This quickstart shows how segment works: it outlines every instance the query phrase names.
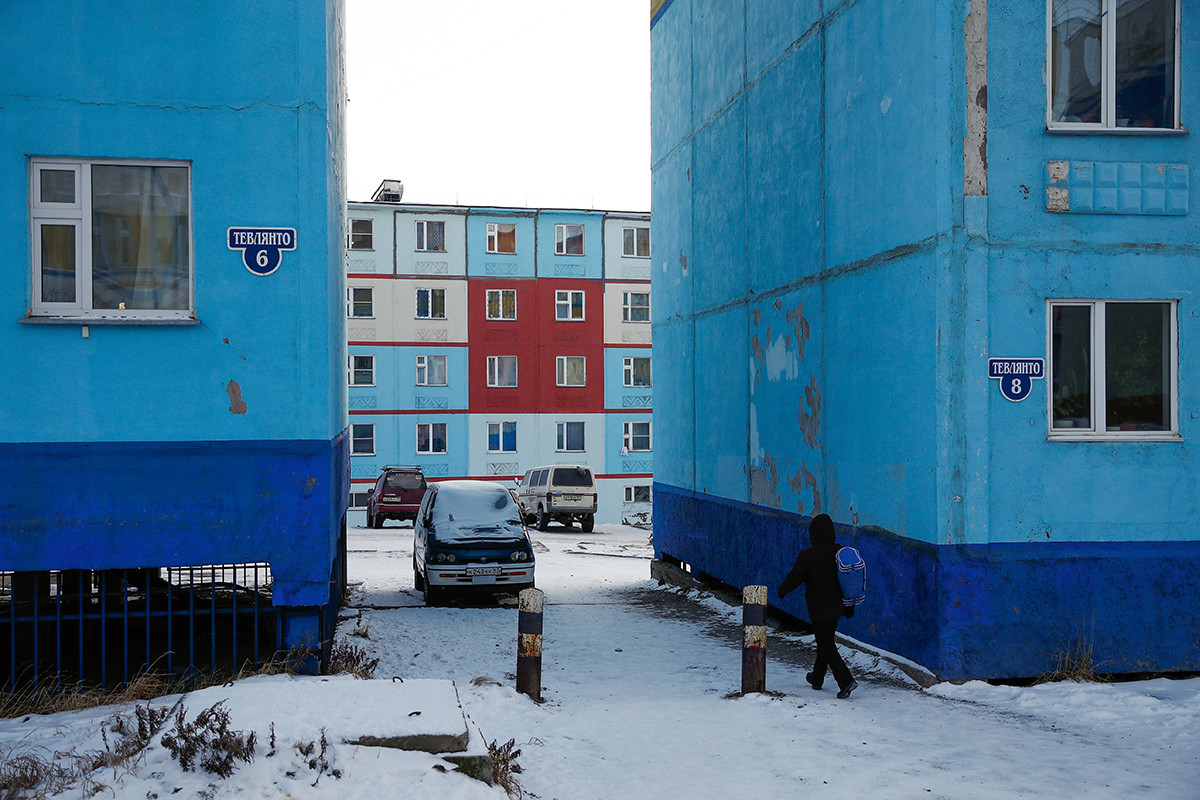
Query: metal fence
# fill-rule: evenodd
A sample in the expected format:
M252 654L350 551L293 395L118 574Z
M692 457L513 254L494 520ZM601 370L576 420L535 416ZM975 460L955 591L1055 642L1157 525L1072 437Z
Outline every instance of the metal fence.
M272 603L271 567L265 563L187 567L26 572L0 572L0 690L37 689L54 685L109 686L128 681L147 668L177 680L200 675L232 675L247 667L258 667L281 648L280 612Z

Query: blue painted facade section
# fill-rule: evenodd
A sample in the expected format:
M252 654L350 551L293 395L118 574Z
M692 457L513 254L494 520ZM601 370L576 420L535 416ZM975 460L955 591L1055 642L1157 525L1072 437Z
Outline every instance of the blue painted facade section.
M505 278L535 278L535 252L537 231L536 218L532 212L526 215L515 215L500 209L486 209L472 208L467 218L467 277L500 279ZM515 224L516 228L516 254L487 252L487 223Z
M260 3L252 9L229 0L131 8L112 2L62 4L33 0L0 8L0 28L12 34L0 59L0 339L0 570L180 566L258 560L271 562L277 605L325 607L331 598L348 489L346 419L344 250L345 246L343 8L340 0ZM192 324L22 322L31 306L30 161L34 158L177 160L190 166L190 264L194 290ZM295 246L270 276L255 275L244 266L241 251L228 249L228 228L295 228ZM316 611L286 621L285 644L294 645L316 630Z
M602 279L604 273L603 212L559 211L541 211L537 218L537 263L538 277ZM556 255L556 224L582 225L584 229L584 255Z
M1161 609L1200 606L1200 585L1181 579L1195 565L1200 539L1200 466L1195 446L1200 324L1191 305L1200 268L1200 226L1186 169L1200 154L1195 137L1172 132L1074 135L1046 131L1046 5L1041 2L989 2L981 51L963 35L971 5L939 1L917 8L872 0L821 7L817 2L677 0L659 9L652 28L653 312L656 385L671 387L655 408L655 550L729 583L778 585L811 515L828 512L873 566L869 605L846 627L849 634L914 659L950 679L1042 674L1077 639L1090 643L1101 668L1112 671L1195 670L1200 662L1200 618ZM1177 301L1178 432L1149 440L1063 441L1049 429L1049 375L1020 404L1004 399L987 371L988 357L1048 358L1047 302L1058 299ZM985 165L977 169L963 159L971 103L963 89L982 52L986 57ZM1183 126L1200 103L1200 81L1189 79L1185 65L1200 63L1200 34L1185 22L1181 40ZM1184 21L1200 12L1195 0L1181 0ZM771 601L803 617L802 607Z
M653 407L653 386L624 386L624 359L636 357L652 357L652 347L639 348L629 347L613 348L605 348L604 357L604 387L605 391L604 406L606 410L637 409L649 409ZM652 381L655 365L652 360Z

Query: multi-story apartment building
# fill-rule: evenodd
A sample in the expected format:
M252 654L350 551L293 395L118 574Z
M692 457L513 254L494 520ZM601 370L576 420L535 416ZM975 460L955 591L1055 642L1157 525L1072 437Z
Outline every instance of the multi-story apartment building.
M384 464L418 464L430 480L469 477L511 482L535 466L557 463L587 464L595 471L600 492L597 522L649 521L653 462L649 215L645 213L399 204L394 182L384 181L371 203L351 202L347 300L353 523L364 524L366 492Z

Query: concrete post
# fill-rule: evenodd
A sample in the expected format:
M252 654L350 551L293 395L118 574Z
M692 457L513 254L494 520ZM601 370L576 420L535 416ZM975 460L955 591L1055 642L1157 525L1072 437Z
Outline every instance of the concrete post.
M537 701L541 701L541 663L544 595L540 589L523 589L519 595L518 644L516 683L517 691L527 695Z
M743 625L744 633L742 655L742 694L765 692L766 634L766 619L767 587L760 585L746 586L743 591Z

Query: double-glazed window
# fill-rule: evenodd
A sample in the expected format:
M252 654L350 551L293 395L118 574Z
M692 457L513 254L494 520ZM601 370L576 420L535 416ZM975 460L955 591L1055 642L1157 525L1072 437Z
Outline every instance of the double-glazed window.
M623 449L628 452L651 451L651 424L648 420L644 422L623 422Z
M486 294L486 316L488 320L516 320L516 289L487 289Z
M446 319L445 288L417 288L416 293L416 319Z
M349 287L348 292L348 317L353 318L373 318L373 289L369 287Z
M445 252L445 221L433 221L417 220L416 225L416 250L427 252Z
M375 382L375 374L374 355L349 355L348 361L349 386L373 386Z
M584 226L576 224L555 224L555 254L560 255L584 255Z
M486 228L487 241L486 246L486 252L502 254L516 254L516 223L487 223Z
M555 314L557 320L567 320L574 321L585 320L585 309L584 290L556 290L556 297Z
M1048 0L1049 124L1052 128L1100 129L1123 128L1175 129L1179 127L1179 0Z
M351 455L375 455L375 424L366 424L356 423L351 425Z
M558 452L581 452L585 450L585 423L581 421L573 421L569 422L556 422L557 437L556 448Z
M624 292L623 297L623 322L650 322L650 292Z
M650 258L650 229L646 227L624 227L622 231L623 239L623 256L629 257Z
M586 386L586 358L582 356L558 356L556 360L556 385L561 387Z
M1177 360L1175 303L1154 301L1052 301L1049 305L1049 359L1051 436L1090 435L1107 438L1157 437L1177 433L1176 366Z
M623 362L623 385L627 387L648 387L652 385L651 362L651 357L624 357Z
M192 242L190 168L185 162L136 162L53 160L31 161L32 314L42 316L77 316L151 318L190 318L192 306Z
M445 355L416 355L416 385L423 386L447 386L447 360Z
M492 387L517 387L517 356L487 356L487 386Z
M373 250L373 221L370 219L351 219L350 222L349 246L351 250Z
M418 423L416 427L416 451L420 454L443 454L447 452L447 428L446 423Z
M516 432L517 424L514 420L505 422L487 422L488 452L516 452Z

